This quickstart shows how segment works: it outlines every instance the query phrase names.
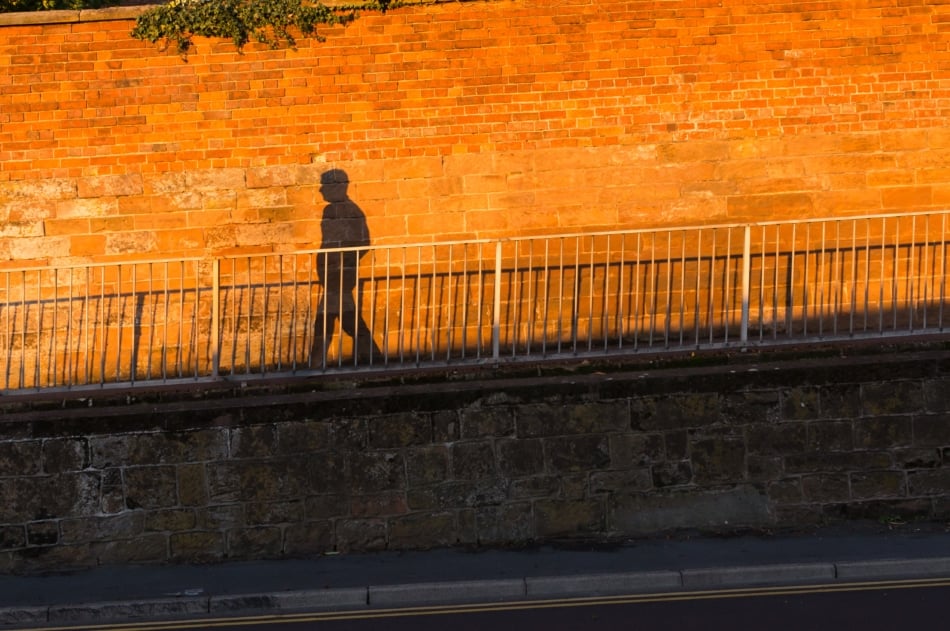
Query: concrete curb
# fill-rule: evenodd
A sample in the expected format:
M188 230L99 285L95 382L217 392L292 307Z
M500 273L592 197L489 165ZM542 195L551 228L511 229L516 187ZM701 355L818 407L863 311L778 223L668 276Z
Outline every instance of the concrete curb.
M538 599L574 596L606 596L627 593L664 591L679 589L683 586L680 572L670 571L657 571L655 572L643 572L535 577L526 578L526 597Z
M285 591L255 594L186 596L123 602L99 602L65 605L0 607L0 627L39 626L50 623L72 624L155 618L169 619L210 615L233 616L296 611L350 611L354 610L553 599L567 597L591 597L728 588L857 582L903 579L950 577L950 557L925 558L698 568L670 571L622 572L514 578L378 585L362 587Z
M682 571L682 586L687 589L708 589L747 586L782 585L813 582L830 582L835 580L836 574L835 563L815 563L813 564L783 564L760 566L695 569Z
M423 583L396 585L370 586L368 599L370 607L392 608L419 605L450 604L481 602L493 602L523 599L525 595L525 578L512 579L483 580L469 581L455 581L440 583Z

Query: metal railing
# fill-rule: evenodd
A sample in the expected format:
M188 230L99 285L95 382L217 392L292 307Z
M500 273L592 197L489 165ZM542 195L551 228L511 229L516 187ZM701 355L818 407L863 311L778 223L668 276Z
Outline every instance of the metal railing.
M263 376L400 369L417 367L828 341L945 332L949 211L903 215L885 215L373 247L162 261L0 270L0 386L6 393Z

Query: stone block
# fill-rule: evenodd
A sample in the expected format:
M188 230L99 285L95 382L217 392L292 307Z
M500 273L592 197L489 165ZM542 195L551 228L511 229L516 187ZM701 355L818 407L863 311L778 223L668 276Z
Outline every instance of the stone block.
M802 492L804 499L810 502L841 502L846 501L851 497L848 473L831 473L827 474L803 475L801 480Z
M399 491L391 491L384 493L350 497L348 515L354 518L372 518L406 514L409 510L405 492Z
M715 530L730 530L741 527L761 526L771 524L774 520L767 495L749 486L739 486L732 489L706 491L700 490L665 493L616 495L611 497L609 507L609 524L612 532L627 534L652 534L673 530L693 528Z
M281 555L283 548L283 535L279 527L260 527L236 529L227 531L227 557L232 558L257 559L275 558Z
M427 444L432 442L432 425L431 418L427 415L419 415L412 413L404 413L373 418L368 424L369 432L369 447L376 449L388 449Z
M950 446L950 414L930 414L926 415L915 416L912 421L913 427L913 445L919 447L933 447Z
M669 462L657 464L652 467L652 477L653 485L658 488L691 484L693 480L693 472L691 463L688 461L680 461L676 462Z
M43 471L42 448L41 441L30 440L32 441L0 441L0 477L28 476L39 475Z
M851 473L850 477L851 495L852 499L864 500L869 499L902 497L906 495L905 473L901 471L868 471Z
M441 410L432 413L433 441L439 443L456 441L460 436L460 426L459 413L454 410Z
M66 439L50 439L43 441L43 471L48 474L54 474L79 471L87 467L89 463L88 448L88 443L86 439L74 438Z
M861 389L859 385L853 384L835 384L837 385L819 387L819 396L821 417L827 419L852 419L861 416Z
M336 522L336 549L342 552L366 552L383 550L388 547L387 528L385 520L356 520L347 519Z
M32 546L47 546L59 543L59 526L57 521L40 521L38 522L31 522L26 525L27 545Z
M884 383L866 383L861 385L861 392L862 412L867 416L882 416L887 415L918 412L922 411L924 400L922 382L916 381L892 381Z
M311 458L309 474L309 485L307 490L309 494L341 494L349 491L348 483L346 455L337 450L311 454Z
M728 482L737 482L745 479L745 458L746 454L744 441L740 438L717 437L692 440L690 448L690 457L695 481L700 484Z
M134 538L103 541L91 544L91 549L100 564L107 565L115 565L135 563L160 563L168 561L168 541L166 535L157 533L140 536Z
M677 430L708 426L722 421L720 399L717 393L701 393L656 397L646 397L632 400L631 405L632 422L634 427L647 431L658 430Z
M794 422L792 423L762 424L749 426L747 430L747 441L749 454L766 455L774 455L800 453L806 451L806 424Z
M932 413L950 412L950 378L945 377L940 379L931 379L924 381L923 385L924 407L927 412Z
M394 549L421 548L448 546L455 544L458 540L455 512L437 511L439 512L421 512L389 519L389 546Z
M253 502L245 504L245 523L250 526L257 526L293 522L299 522L303 520L305 509L304 500L294 500L271 502Z
M628 433L609 436L609 445L612 468L620 468L641 467L665 460L666 456L665 440L662 434L649 434Z
M24 526L5 525L0 527L0 550L6 550L25 547L26 543L26 532Z
M809 473L855 471L881 469L890 469L893 464L893 458L887 451L863 451L859 452L821 452L788 456L785 460L787 473Z
M558 476L552 475L540 475L511 481L509 489L509 497L514 500L521 499L551 497L557 493L560 485Z
M811 387L798 387L782 391L782 417L786 420L804 420L821 418L820 407L819 389Z
M134 173L129 174L97 176L78 179L78 197L83 198L93 198L140 195L144 192L143 183L141 175Z
M771 501L777 504L796 504L801 502L803 498L801 480L796 477L772 482L767 485L767 493Z
M465 439L475 439L489 437L503 437L512 436L515 431L515 414L512 408L508 406L499 406L495 407L473 407L463 410L460 415L460 438Z
M333 449L340 450L358 450L365 449L368 444L368 430L366 421L362 419L334 419L329 425L329 434L330 444Z
M950 469L937 469L931 470L908 472L907 477L908 491L910 496L943 495L950 495Z
M625 401L616 401L558 405L548 404L520 406L516 415L516 432L518 437L529 438L579 434L610 433L630 431L630 415L629 404Z
M475 527L477 535L477 541L481 544L497 543L507 545L520 542L525 542L535 538L534 519L531 504L526 502L516 502L502 505L481 507L475 510Z
M941 455L939 450L932 448L904 448L904 449L894 449L894 458L896 466L906 469L919 469L936 468L941 465Z
M510 478L518 478L540 474L544 473L544 454L541 439L502 439L495 442L495 446L499 473Z
M484 478L479 480L469 481L450 481L434 486L411 489L407 494L409 508L415 510L456 509L498 504L504 502L508 495L507 482L500 478Z
M226 554L226 544L224 532L218 532L192 531L194 532L174 533L169 536L169 559L179 562L197 563L218 561L224 558Z
M685 430L680 430L676 431L668 431L663 434L666 453L667 460L686 460L689 456L689 433Z
M611 464L610 459L609 441L607 435L590 435L549 438L543 441L543 446L547 467L554 472L566 473L608 468Z
M127 507L131 509L140 508L150 509L176 506L178 502L177 491L177 478L175 468L170 466L158 466L154 467L131 467L124 470L125 494Z
M211 530L215 531L236 528L245 525L244 506L241 504L225 504L223 505L213 505L196 509L197 529L202 530Z
M807 424L807 450L820 452L839 451L851 451L854 447L853 429L851 421L816 421Z
M324 451L331 447L330 436L330 428L329 423L308 421L290 422L277 424L278 442L278 449L281 454L308 453Z
M201 506L207 504L209 499L206 473L204 464L185 464L176 467L178 494L179 503L184 506Z
M348 485L350 492L360 494L374 493L391 490L405 489L406 485L406 478L404 458L401 453L393 451L365 451L348 454Z
M853 421L855 446L859 449L891 449L912 444L913 438L912 418L908 416L882 416L870 418L864 418Z
M585 535L600 534L606 534L606 516L604 500L598 498L582 500L537 500L534 505L535 529L539 537L577 537Z
M164 510L151 511L146 513L144 527L146 531L186 531L196 528L197 520L194 510L188 509L166 509Z
M589 483L590 493L630 492L650 490L653 486L653 477L650 468L628 470L595 472L590 474Z
M434 484L449 478L449 449L443 445L436 446L412 448L406 451L407 480L410 487Z
M746 391L723 394L722 399L722 417L732 425L761 424L775 423L781 420L781 396L777 390L767 390L763 391Z
M229 458L266 458L276 455L278 435L276 426L272 424L234 428L230 430L229 441Z
M475 480L493 477L495 473L495 459L491 442L487 441L480 441L476 442L461 442L451 445L451 462L452 478L456 480Z

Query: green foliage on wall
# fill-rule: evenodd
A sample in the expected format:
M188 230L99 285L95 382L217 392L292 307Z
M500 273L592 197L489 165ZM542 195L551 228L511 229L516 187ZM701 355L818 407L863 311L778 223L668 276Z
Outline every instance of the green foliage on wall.
M133 37L153 42L162 40L170 44L174 43L179 53L186 54L191 47L194 36L231 38L239 50L251 40L264 43L274 47L295 45L294 32L322 40L317 31L318 25L345 24L355 20L360 9L372 9L384 11L397 5L400 0L372 0L339 6L329 7L317 1L299 0L174 0L170 3L153 8L140 16L132 33Z
M0 13L41 11L46 10L75 10L95 8L114 5L119 1L117 0L0 0Z

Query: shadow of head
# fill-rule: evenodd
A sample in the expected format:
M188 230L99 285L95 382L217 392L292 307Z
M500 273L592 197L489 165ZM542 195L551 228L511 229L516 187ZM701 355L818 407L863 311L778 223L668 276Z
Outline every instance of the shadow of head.
M321 180L320 193L327 202L331 203L345 201L348 197L347 191L349 183L349 179L347 173L341 169L331 169L321 174Z

